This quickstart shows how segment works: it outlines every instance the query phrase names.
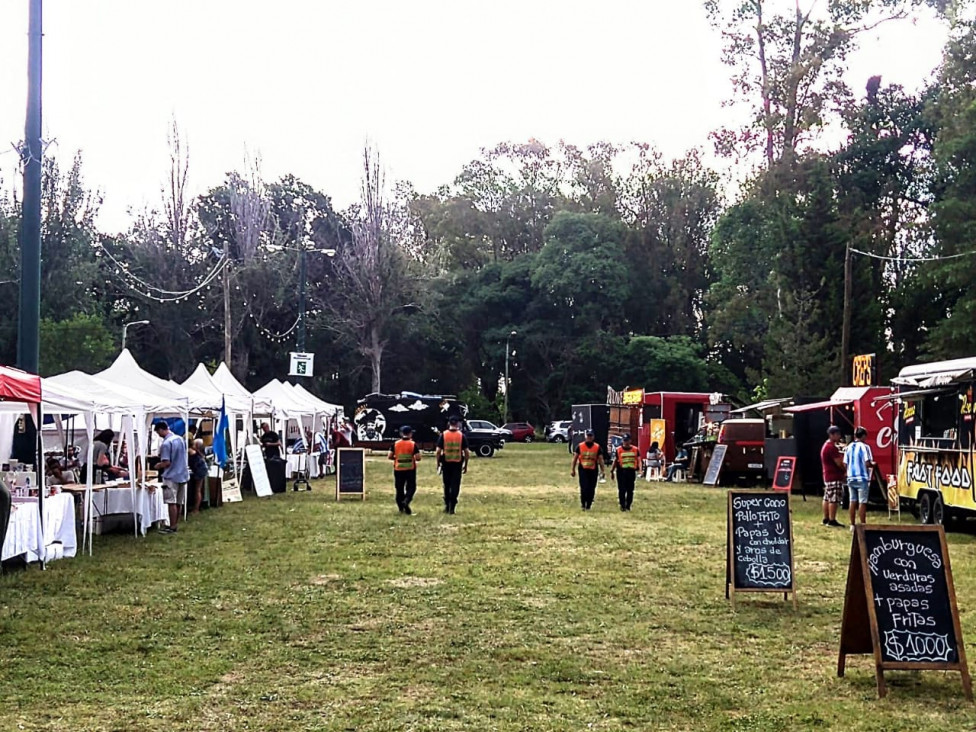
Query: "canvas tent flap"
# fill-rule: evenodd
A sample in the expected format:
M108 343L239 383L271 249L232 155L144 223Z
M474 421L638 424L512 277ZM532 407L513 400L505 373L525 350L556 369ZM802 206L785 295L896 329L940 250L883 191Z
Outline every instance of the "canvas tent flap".
M329 403L317 397L306 389L301 384L291 385L292 390L299 401L306 401L314 406L318 414L329 417L335 417L343 411L341 406Z
M211 401L216 400L216 403L224 403L228 411L239 414L247 414L251 412L252 406L252 399L249 394L245 396L233 391L226 391L219 386L202 362L187 379L183 382L183 386L200 393L206 394Z
M41 381L39 376L8 367L0 366L0 400L19 402L30 404L37 404L41 402Z
M810 403L787 408L783 411L790 413L799 413L815 411L835 407L842 407L854 403L855 399L847 399L835 400L832 400Z
M313 416L317 411L313 405L300 402L292 390L276 379L269 382L254 393L255 397L267 400L273 405L275 413L290 419L305 416Z

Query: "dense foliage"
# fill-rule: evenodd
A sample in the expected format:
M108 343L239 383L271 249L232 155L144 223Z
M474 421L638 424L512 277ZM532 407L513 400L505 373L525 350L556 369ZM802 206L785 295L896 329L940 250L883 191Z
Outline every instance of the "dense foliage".
M130 328L126 342L141 363L160 375L183 379L200 360L213 365L224 359L250 388L283 376L302 331L298 318L302 248L307 248L307 349L317 355L314 391L348 406L369 390L463 394L489 417L499 418L507 340L510 344L510 416L538 421L565 417L570 403L604 399L607 385L779 395L828 395L847 378L842 355L845 254L853 249L849 354L876 352L884 375L920 358L973 355L969 326L976 309L971 251L976 250L976 29L958 3L884 0L832 3L817 16L771 0L711 1L705 4L724 37L735 101L754 112L746 128L717 130L711 142L729 158L741 184L731 189L695 150L674 161L665 160L651 144L548 145L533 139L489 148L434 193L418 193L408 184L386 185L375 151L365 155L361 204L336 212L328 195L291 176L266 184L254 160L197 199L185 192L188 151L173 128L171 165L158 210L142 212L127 231L107 233L96 227L100 198L85 186L80 156L65 169L52 159L45 161L41 373L103 368L118 348L123 323L148 318L149 326ZM930 87L913 94L873 76L857 94L845 84L846 61L863 30L919 12L940 12L952 28L945 58ZM0 256L10 274L0 282L0 362L15 362L19 201L10 193L0 199ZM820 133L827 126L847 132L843 144L826 145Z

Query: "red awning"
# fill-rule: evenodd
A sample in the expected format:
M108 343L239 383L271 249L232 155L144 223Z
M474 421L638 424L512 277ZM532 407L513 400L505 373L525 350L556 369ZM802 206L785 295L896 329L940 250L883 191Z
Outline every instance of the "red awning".
M790 407L784 409L785 412L793 413L813 411L831 408L832 407L842 407L852 404L855 400L847 400L845 401L828 401L818 402Z
M37 404L41 402L41 381L39 376L8 367L0 366L0 400L22 402L30 404Z

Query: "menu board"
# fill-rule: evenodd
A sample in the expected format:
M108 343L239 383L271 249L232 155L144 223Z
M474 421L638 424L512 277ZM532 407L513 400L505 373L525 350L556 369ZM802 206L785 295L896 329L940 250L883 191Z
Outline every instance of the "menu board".
M337 480L336 497L338 501L341 496L361 496L365 501L365 450L358 448L339 448L337 452Z
M972 698L944 532L941 526L858 526L853 540L842 627L838 673L843 677L846 654L871 653L875 654L879 696L886 694L883 669L922 669L961 670L967 697Z
M245 455L255 492L260 497L267 497L272 495L271 485L264 460L264 455L261 445L253 444L245 447Z
M716 486L719 481L722 464L727 451L727 444L717 444L714 448L711 459L702 482L702 484Z
M795 472L796 457L782 455L778 457L774 473L773 490L791 492L792 490Z
M766 491L729 491L728 498L727 596L733 600L736 591L793 593L794 606L796 602L795 590L790 501L789 494Z

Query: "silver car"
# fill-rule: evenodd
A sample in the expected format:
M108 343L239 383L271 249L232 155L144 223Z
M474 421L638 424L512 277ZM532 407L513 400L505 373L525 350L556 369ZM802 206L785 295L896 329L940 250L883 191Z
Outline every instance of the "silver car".
M565 443L569 441L569 432L572 425L572 420L566 420L562 421L555 421L550 424L547 431L546 438L548 442L559 443Z

